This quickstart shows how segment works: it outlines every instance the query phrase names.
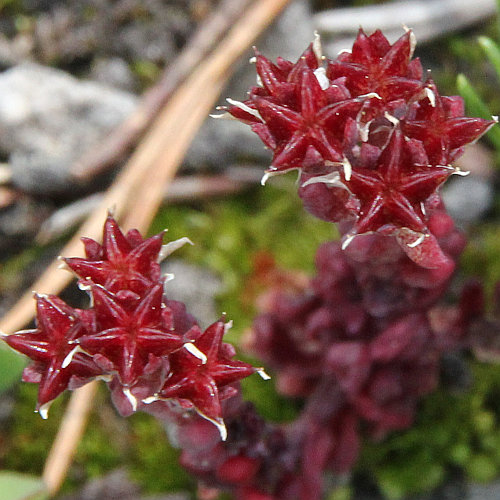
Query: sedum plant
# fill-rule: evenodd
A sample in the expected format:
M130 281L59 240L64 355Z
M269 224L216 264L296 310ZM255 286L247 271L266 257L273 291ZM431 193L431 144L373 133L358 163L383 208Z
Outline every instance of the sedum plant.
M320 500L328 489L327 475L349 473L358 459L362 435L379 441L391 431L411 427L420 398L437 387L442 356L468 347L478 327L498 328L495 320L486 319L481 284L466 283L456 306L441 303L466 241L444 208L438 188L453 174L465 175L453 165L467 144L477 139L494 125L494 120L464 117L462 98L442 96L413 53L416 41L409 30L392 46L379 30L369 36L361 30L351 50L332 60L323 57L318 37L295 63L279 58L274 64L257 51L254 59L259 80L244 102L229 99L225 112L249 125L272 153L272 162L263 179L292 170L299 170L298 192L306 210L322 220L337 223L343 239L322 244L316 255L316 274L307 283L275 278L272 286L259 301L261 309L245 342L275 376L278 391L303 402L298 418L284 425L268 422L243 398L238 381L257 372L266 379L265 371L236 359L234 347L222 340L231 323L221 318L203 331L183 304L165 297L159 262L189 239L185 238L163 245L161 234L146 239L133 230L124 235L111 215L105 221L102 244L84 238L86 258L64 258L65 266L77 275L80 287L92 297L89 309L74 309L55 296L37 296L37 328L3 337L6 343L32 359L22 378L39 384L37 409L44 418L55 397L97 378L106 381L118 412L125 416L141 410L152 414L165 423L171 442L182 450L180 461L205 486L229 491L238 500Z

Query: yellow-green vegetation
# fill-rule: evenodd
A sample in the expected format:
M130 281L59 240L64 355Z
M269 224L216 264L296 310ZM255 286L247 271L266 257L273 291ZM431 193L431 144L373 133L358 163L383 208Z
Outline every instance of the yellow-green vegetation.
M249 277L253 271L253 260L259 251L271 253L280 268L314 272L314 256L319 243L336 238L337 234L333 225L319 220L305 213L295 192L294 175L275 179L274 186L271 180L265 188L259 187L239 196L191 207L166 207L158 215L151 230L152 235L168 227L166 238L170 241L187 235L193 242L195 246L186 246L175 254L214 271L222 279L224 291L219 298L220 307L235 324L227 336L233 342L251 322L253 310L240 301Z
M101 476L121 466L129 471L131 479L137 481L146 492L155 493L165 491L194 491L194 484L187 474L178 464L178 452L169 445L165 431L153 417L145 414L137 414L128 419L124 419L118 415L110 403L108 392L103 386L97 396L84 438L80 441L75 459L63 488L63 493L72 489L83 481ZM33 384L19 384L17 403L6 433L2 439L0 461L2 469L18 471L40 476L42 472L45 459L53 441L60 423L68 396L64 396L55 401L50 410L49 420L43 420L33 410L37 387Z
M370 471L376 478L384 494L390 499L399 499L406 495L431 489L439 485L446 477L448 472L453 468L463 469L468 479L475 482L488 482L500 475L500 428L498 421L500 417L500 367L474 362L472 366L474 378L474 384L471 390L461 395L455 395L443 390L438 390L423 401L414 426L407 431L394 434L382 443L365 443L359 468L365 471Z

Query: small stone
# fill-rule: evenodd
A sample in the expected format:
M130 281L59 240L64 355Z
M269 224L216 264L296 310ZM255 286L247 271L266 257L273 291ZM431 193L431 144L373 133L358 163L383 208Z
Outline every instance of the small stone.
M454 220L460 225L473 223L481 219L492 206L494 195L494 188L491 182L485 178L471 175L471 176L452 179L444 186L442 193L444 202L447 210Z
M69 170L72 163L98 143L108 133L121 122L134 110L137 100L135 96L89 81L79 81L65 72L31 63L25 63L0 74L0 148L9 155L9 164L12 170L12 182L18 188L26 192L43 195L74 195L76 184L70 179Z
M91 68L90 77L93 80L99 83L119 89L124 91L131 92L135 90L135 79L133 74L125 60L118 57L113 57L111 58L99 58L94 61Z
M498 500L500 497L500 482L498 481L489 484L474 484L469 487L469 493L468 500Z
M162 272L171 273L176 277L165 284L166 295L168 299L177 300L185 303L188 311L194 311L197 319L203 327L210 325L221 315L221 311L216 310L214 297L221 292L222 285L220 280L212 273L202 268L174 259L167 259L162 267Z

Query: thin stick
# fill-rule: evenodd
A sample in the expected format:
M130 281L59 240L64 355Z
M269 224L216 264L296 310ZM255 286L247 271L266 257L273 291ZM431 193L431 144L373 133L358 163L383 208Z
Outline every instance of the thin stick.
M58 491L65 478L69 463L71 463L76 452L77 446L84 432L86 423L98 385L97 381L93 381L74 392L69 402L57 434L47 458L42 476L49 494L53 495Z
M186 79L203 60L247 6L250 0L222 0L217 9L199 28L176 59L166 68L160 80L152 88L145 92L136 110L99 145L87 153L75 163L71 169L72 175L81 180L87 180L111 167L124 157L158 113L173 93Z

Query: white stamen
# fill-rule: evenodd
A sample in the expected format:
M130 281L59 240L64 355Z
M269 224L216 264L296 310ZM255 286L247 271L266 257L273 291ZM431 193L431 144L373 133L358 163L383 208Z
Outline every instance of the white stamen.
M384 115L385 118L394 125L396 126L398 125L400 121L395 117L387 112L385 112Z
M128 387L126 387L122 389L123 393L129 401L131 403L133 411L135 412L137 409L137 400Z
M68 271L73 272L73 270L67 264L62 256L58 256L57 259L59 262L57 268L60 269Z
M452 173L452 175L458 175L464 177L469 175L470 173L470 171L463 171L457 168L456 167Z
M271 378L265 371L263 368L259 368L258 370L257 368L257 373L260 375L263 380L270 380Z
M423 202L420 203L421 210L424 216L426 216L426 211L425 206Z
M156 395L152 396L151 396L144 399L141 401L145 404L150 404L154 402L159 400L159 397Z
M320 67L315 70L314 69L314 74L322 90L324 90L328 89L330 85L330 81L326 75L326 70L324 67Z
M252 115L259 119L261 121L263 121L258 111L249 107L249 106L239 101L234 100L229 98L226 98L227 102L232 105L235 106Z
M257 60L256 56L252 56L249 60L250 65L251 64L255 64L257 61Z
M491 117L497 124L499 121L499 117L496 115L492 115Z
M190 239L186 237L181 238L170 242L162 246L158 258L158 263L162 262L164 259L183 246L188 243L191 245L195 245Z
M263 176L261 180L261 185L264 186L269 178L279 175L280 175L284 172L276 171L266 171Z
M195 408L195 409L200 416L205 419L209 421L215 425L219 431L221 438L222 441L226 441L227 437L227 431L226 427L222 418L220 418L214 419L210 418Z
M82 282L78 282L77 286L78 286L79 289L86 292L91 290L91 285L88 285ZM90 280L90 277L86 277L86 279Z
M342 250L345 250L353 240L354 239L356 235L352 235L346 235L345 239L342 243L342 247L341 245Z
M358 120L358 129L360 136L362 142L367 142L369 138L369 129L371 124L373 120L371 120L361 125Z
M48 416L48 413L51 403L52 405L52 401L49 402L44 404L39 407L38 412L39 413L42 419L47 420Z
M226 334L233 326L233 321L231 320L224 324L224 334Z
M211 420L217 427L219 431L221 438L222 441L226 441L227 437L227 430L225 425L223 421L221 420L220 422Z
M63 369L67 367L72 361L75 354L79 352L83 352L80 346L78 345L77 345L70 351L63 361L63 362L61 366Z
M302 187L313 184L318 183L322 183L335 186L342 187L347 189L345 185L341 181L339 172L332 172L325 175L313 177L303 183ZM343 165L340 162L339 165Z
M175 274L173 273L165 273L163 277L164 277L165 284L166 283L175 279Z
M413 248L417 246L424 241L425 237L425 235L424 234L420 234L420 236L412 243L407 244L408 247Z
M409 58L410 60L413 56L414 52L417 42L416 37L413 31L405 25L403 23L403 27L405 31L410 33L410 51Z
M370 93L359 95L356 99L356 101L360 101L371 98L376 98L381 100L382 98L378 93L374 92L370 92Z
M206 364L207 360L207 356L194 345L193 343L189 342L185 343L183 347L189 352L196 357L202 361L202 364Z
M210 114L209 116L214 119L219 119L236 120L236 118L229 113L227 112L225 112L221 114Z
M351 179L352 171L352 167L347 157L344 157L342 164L344 168L344 175L347 181L348 181Z
M431 106L434 107L436 106L436 98L435 94L430 88L426 87L424 90L424 92L426 96L430 102Z
M317 30L314 33L314 38L312 46L313 51L319 64L322 61L323 57L322 52L322 48L321 39L319 34Z

